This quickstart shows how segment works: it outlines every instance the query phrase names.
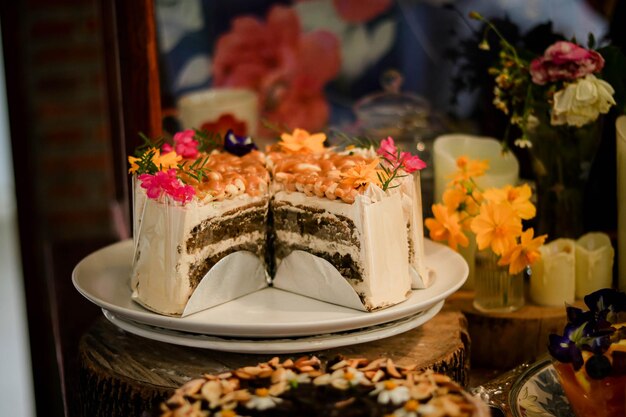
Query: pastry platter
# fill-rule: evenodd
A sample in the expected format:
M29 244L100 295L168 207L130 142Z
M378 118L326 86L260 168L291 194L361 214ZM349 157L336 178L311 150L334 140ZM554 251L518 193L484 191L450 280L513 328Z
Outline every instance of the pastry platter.
M111 322L125 331L147 338L163 342L185 346L230 352L276 354L306 352L328 349L373 341L393 336L415 328L426 322L436 315L442 308L444 301L440 301L430 308L411 316L386 323L354 330L310 336L287 338L239 338L223 337L185 332L152 326L117 317L113 313L103 310L105 317Z
M369 313L332 304L273 288L266 288L184 318L163 316L145 309L131 300L131 292L129 283L133 251L130 239L106 247L87 256L74 268L72 280L75 286L82 295L106 311L107 318L121 327L146 332L146 328L159 329L159 337L164 338L164 330L184 332L187 343L191 337L187 334L269 339L312 336L356 330L412 318L413 327L423 324L418 313L433 313L433 309L464 284L468 274L468 266L461 256L446 246L425 239L425 265L435 271L435 282L427 289L414 290L406 301L386 309Z

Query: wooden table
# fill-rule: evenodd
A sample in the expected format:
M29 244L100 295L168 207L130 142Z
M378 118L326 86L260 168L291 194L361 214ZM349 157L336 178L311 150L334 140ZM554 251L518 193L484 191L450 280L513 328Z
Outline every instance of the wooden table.
M81 339L79 349L80 371L80 401L72 406L77 407L78 415L91 416L140 416L171 395L174 389L190 379L205 373L216 373L269 360L273 355L257 355L230 353L173 345L142 338L122 331L103 318L99 318ZM469 352L470 344L465 317L457 310L445 307L438 315L417 329L392 337L373 342L303 354L281 355L279 356L296 358L305 355L315 355L325 362L338 356L375 358L388 357L399 365L416 365L421 369L431 369L446 374L463 385L467 385L469 378Z

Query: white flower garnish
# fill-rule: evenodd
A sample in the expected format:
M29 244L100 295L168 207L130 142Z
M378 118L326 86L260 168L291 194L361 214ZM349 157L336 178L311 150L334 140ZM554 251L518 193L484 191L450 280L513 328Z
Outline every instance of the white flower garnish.
M522 148L532 148L532 143L529 139L525 138L519 138L514 141L514 145L519 147Z
M281 398L275 397L270 395L268 389L264 388L259 388L255 390L255 394L251 395L250 400L244 405L250 409L264 410L275 407L275 406L283 401Z
M394 411L393 416L396 417L418 417L418 410L422 411L424 406L420 406L418 402L414 400L410 400L405 403L403 407L398 409Z
M357 385L366 379L363 373L351 367L345 367L347 368L342 368L335 371L331 374L325 374L318 377L312 382L316 385L327 385L329 384L338 389L344 390Z
M294 372L290 369L289 369L285 372L284 376L284 379L291 385L296 385L302 383L310 383L311 379L309 375L305 373L302 373L298 374Z
M391 402L396 405L403 403L411 398L409 390L406 386L401 385L402 381L398 380L387 380L377 383L375 386L375 390L370 393L370 395L378 395L377 401L382 404L387 404Z

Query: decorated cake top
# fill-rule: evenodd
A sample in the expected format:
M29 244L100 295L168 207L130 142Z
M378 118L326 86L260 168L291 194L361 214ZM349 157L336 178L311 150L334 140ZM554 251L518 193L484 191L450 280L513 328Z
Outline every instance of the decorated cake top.
M398 367L390 359L382 358L371 361L364 359L338 359L328 363L324 372L320 360L315 357L303 357L295 361L288 359L282 362L276 357L267 362L216 375L205 375L201 378L192 380L181 387L165 402L160 406L160 415L165 417L186 416L209 416L232 417L241 416L338 415L347 417L361 415L396 417L438 416L443 417L481 415L482 408L448 377L431 371L418 371L410 367Z
M549 339L549 352L558 361L564 363L571 363L581 383L586 386L589 379L601 379L611 376L626 375L626 294L612 289L602 289L584 297L585 303L590 310L585 311L573 306L566 306L568 322L565 327L562 335L550 334Z
M148 197L156 200L169 199L184 205L195 198L205 201L221 200L231 198L244 193L253 196L262 195L268 191L269 175L265 166L265 159L249 137L240 137L229 131L223 140L219 137L188 129L174 135L172 144L162 141L155 143L144 137L145 144L137 149L136 156L128 158L130 165L129 172L136 175L141 187L145 189Z
M354 202L356 195L365 191L369 185L373 184L385 190L396 187L400 178L425 167L425 163L416 156L398 150L391 136L381 141L377 150L371 143L365 148L352 145L341 151L325 147L326 135L322 133L311 134L301 129L296 129L291 133L283 133L278 143L268 148L268 158L258 151L250 137L238 137L230 130L224 139L189 129L175 134L172 143L162 141L155 143L144 137L145 143L129 158L130 167L129 172L136 175L140 185L151 199L176 202L183 205L196 198L201 201L219 201L243 194L258 196L267 193L270 177L266 164L270 167L276 191L301 192L347 203Z
M425 163L418 157L398 150L392 137L382 140L377 150L369 143L364 147L349 146L341 153L323 146L327 136L323 133L311 134L301 129L295 129L292 134L282 134L280 141L269 149L269 159L276 190L294 191L302 192L310 196L324 197L332 200L339 199L347 203L353 203L357 194L362 193L371 183L385 190L397 186L397 180L406 175L425 167Z

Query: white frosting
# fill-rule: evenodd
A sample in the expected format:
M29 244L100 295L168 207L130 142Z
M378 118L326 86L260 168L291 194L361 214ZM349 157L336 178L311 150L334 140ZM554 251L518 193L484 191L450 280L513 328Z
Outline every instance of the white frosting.
M273 197L277 202L286 201L294 205L300 205L325 210L324 216L342 215L353 221L360 244L360 248L343 245L330 246L330 242L312 237L307 237L303 240L298 234L278 231L278 239L285 238L287 243L300 241L330 253L336 248L340 254L349 253L360 267L362 282L347 280L361 299L362 309L371 310L393 305L405 300L411 289L411 278L409 274L407 232L401 192L383 192L380 188L370 185L365 194L357 196L353 204L311 196L300 193L279 192ZM333 293L333 288L345 285L336 280L346 280L338 274L331 274L305 256L297 253L292 253L290 258L299 257L279 266L274 282L275 286L316 298L321 298L327 301L339 303ZM326 289L327 297L318 290L320 286ZM312 279L316 283L314 292L310 291ZM352 300L346 300L344 305L353 306ZM302 271L310 272L303 275Z
M247 242L255 242L265 234L258 231L241 236L223 240L188 254L186 243L193 228L206 219L215 219L221 221L244 214L246 210L227 216L223 215L229 211L267 200L267 197L251 197L247 195L240 195L232 199L205 203L195 200L184 206L170 201L159 201L147 198L146 191L135 184L134 191L134 209L135 213L134 230L135 251L131 283L133 298L151 310L170 315L177 315L182 313L193 291L189 278L191 266L213 254L218 253L232 246ZM248 210L255 210L259 207L253 207Z

